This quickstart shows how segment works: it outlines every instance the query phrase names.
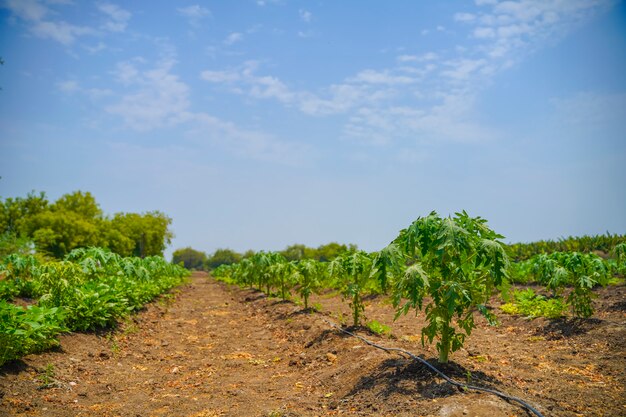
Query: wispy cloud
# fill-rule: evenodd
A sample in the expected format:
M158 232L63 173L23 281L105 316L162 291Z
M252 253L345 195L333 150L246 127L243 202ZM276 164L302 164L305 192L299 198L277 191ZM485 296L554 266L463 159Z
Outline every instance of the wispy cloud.
M205 18L211 16L210 10L204 7L197 4L177 9L178 14L188 19L189 23L194 26L199 25L200 21Z
M488 60L509 60L520 61L525 55L552 43L556 42L578 25L584 22L613 5L614 0L573 0L569 1L549 0L543 1L531 0L505 1L501 2L481 0L475 2L479 7L479 11L473 14L467 13L456 13L454 19L469 26L473 37L482 42L478 47L478 52L483 54Z
M115 32L123 32L126 28L132 14L126 10L112 3L100 3L96 5L97 9L106 16L106 21L98 28L90 26L73 24L58 18L58 14L51 6L74 6L70 3L32 0L7 0L3 5L12 12L12 14L23 22L30 33L42 39L50 39L69 47L78 39L86 35L95 36L101 35L102 31Z
M388 84L407 83L410 78L366 70L340 84L331 85L319 94L301 90L294 90L277 77L257 74L260 66L258 61L251 60L236 68L216 71L206 70L201 73L201 78L207 81L225 86L238 94L243 94L256 99L274 99L285 105L296 107L306 114L313 115L324 115L342 113L347 111L359 103L370 103L383 99L386 90L371 89L369 84Z
M93 100L97 100L103 98L108 97L113 95L113 91L109 89L89 88L84 88L80 85L78 81L74 80L67 80L57 83L56 85L59 91L67 95L79 94L83 94Z
M70 94L79 91L79 87L77 81L73 80L68 80L66 81L60 82L56 85L61 92Z
M263 7L267 5L275 5L282 4L283 0L257 0L256 3L259 6Z
M229 46L234 44L243 40L244 36L242 33L237 32L233 32L227 36L223 43Z
M303 9L300 9L299 11L299 15L301 20L307 23L311 22L313 16L311 12Z
M187 130L189 138L199 144L208 141L214 146L226 148L232 153L241 157L276 162L284 164L304 164L311 153L310 147L293 142L278 139L272 135L254 130L242 128L231 122L222 120L205 112L194 110L190 96L191 92L189 87L174 71L176 60L171 54L167 54L151 67L142 57L118 63L113 75L118 82L129 92L121 96L113 103L106 106L105 111L114 116L120 117L128 128L142 132L176 126L182 127ZM283 99L282 94L286 94L280 83L270 77L261 77L252 94L261 97L269 97ZM227 82L233 78L225 72L204 72L201 77L214 82ZM58 86L67 93L80 91L79 85L71 80Z
M294 107L307 114L319 116L345 113L348 118L343 130L344 136L375 144L383 144L393 140L418 136L423 138L469 142L478 142L495 139L497 133L474 122L474 103L478 94L500 72L506 70L529 54L554 42L580 24L612 4L612 0L583 1L575 0L564 2L559 0L545 1L532 0L502 1L477 0L475 10L455 12L450 19L468 30L467 42L454 49L445 49L419 54L404 54L397 56L395 64L385 68L370 68L361 70L339 82L316 91L294 90L287 82L271 75L259 75L259 65L250 61L235 69L204 71L202 79L230 88L233 92L257 99L274 99L286 106ZM438 25L424 33L443 32L448 35L459 30ZM303 9L299 16L305 21L310 19Z
M45 39L51 39L65 45L70 45L78 38L84 35L94 34L95 30L86 26L73 25L64 21L53 19L53 14L48 6L37 0L7 0L4 5L8 9L17 17L23 21L31 33L38 37Z
M107 107L106 111L122 118L128 126L139 131L145 131L178 124L182 121L182 117L189 107L189 87L170 71L176 63L171 60L163 60L154 68L140 72L133 63L125 62L118 65L118 79L127 85L136 87L135 91L126 95L117 103Z
M410 84L416 81L414 78L403 75L395 75L387 71L378 71L370 69L366 69L356 74L356 76L349 79L350 82L372 84L391 85L406 84Z
M112 32L124 32L132 15L132 13L124 9L117 5L110 3L102 3L97 6L100 12L106 15L108 19L102 26L103 29Z

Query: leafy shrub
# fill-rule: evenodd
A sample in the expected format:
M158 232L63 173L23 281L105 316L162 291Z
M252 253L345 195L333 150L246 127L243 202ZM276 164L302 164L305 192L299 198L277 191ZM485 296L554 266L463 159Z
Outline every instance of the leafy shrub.
M64 324L65 313L64 309L58 307L48 308L36 306L31 306L24 308L0 300L0 366L8 361L19 358L25 354L41 351L59 344L56 335L67 330Z
M500 307L502 311L508 314L521 315L532 318L540 317L553 318L558 318L563 316L568 307L566 302L561 297L547 298L536 293L531 289L527 289L522 291L515 291L513 294L514 302L504 304Z
M115 325L116 321L137 310L161 293L183 282L188 272L180 266L170 264L161 257L133 258L124 258L100 248L85 248L71 251L63 261L41 263L35 257L12 255L0 262L0 298L8 298L27 294L39 297L38 305L24 309L0 300L0 363L58 344L53 335L65 330L88 330Z

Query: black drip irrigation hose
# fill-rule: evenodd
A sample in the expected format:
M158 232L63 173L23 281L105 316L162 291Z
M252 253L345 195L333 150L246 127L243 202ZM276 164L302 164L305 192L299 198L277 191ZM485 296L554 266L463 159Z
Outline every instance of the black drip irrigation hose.
M425 360L406 350L399 348L390 348L379 345L361 336L351 332L325 319L324 320L332 327L348 335L356 338L371 346L389 353L392 352L396 352L407 356L421 363L427 367L433 372L442 378L447 382L457 387L490 393L499 397L507 401L511 401L516 402L534 414L538 417L544 417L538 410L523 400L492 389L461 383L450 378L435 367Z

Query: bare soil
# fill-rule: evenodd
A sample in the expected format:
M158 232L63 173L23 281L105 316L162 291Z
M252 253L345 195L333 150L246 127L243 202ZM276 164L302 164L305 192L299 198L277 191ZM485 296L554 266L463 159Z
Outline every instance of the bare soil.
M196 272L189 283L149 307L111 332L98 334L71 334L62 336L60 349L29 356L0 368L0 416L179 416L192 417L227 416L478 416L501 417L532 415L517 403L505 401L495 395L456 388L432 374L425 366L399 356L383 352L329 327L328 321L350 320L348 306L337 294L327 293L313 298L320 312L306 312L297 304L267 297L260 293L226 285ZM467 340L465 348L451 355L451 362L441 369L456 380L499 390L528 401L546 416L626 416L626 288L622 285L601 289L596 303L597 313L593 319L528 320L499 313L495 299L492 305L502 324L492 328L480 319L478 327ZM363 327L354 331L378 344L406 349L436 364L435 346L421 346L420 330L424 318L409 315L393 322L393 309L384 297L371 297L365 312L368 320L376 320L391 327L391 335L377 336Z

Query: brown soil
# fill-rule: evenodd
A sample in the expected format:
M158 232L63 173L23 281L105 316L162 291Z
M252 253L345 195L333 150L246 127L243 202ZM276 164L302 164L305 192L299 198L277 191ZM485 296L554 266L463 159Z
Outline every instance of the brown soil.
M64 335L59 350L29 356L0 368L0 415L14 416L316 416L339 415L362 416L479 416L500 417L532 415L517 403L505 401L494 395L459 389L432 375L424 365L371 347L361 341L333 330L327 322L350 318L347 306L337 295L327 294L313 298L321 313L306 313L296 304L266 297L261 293L227 286L197 272L188 285L149 307L112 333ZM501 326L491 327L481 320L462 350L454 353L444 372L460 381L493 388L528 401L546 416L626 416L626 286L603 288L596 303L597 317L587 320L532 320L500 314ZM408 316L393 322L393 309L382 296L369 299L365 315L391 327L392 335L379 337L361 328L357 333L379 344L407 349L435 364L435 348L421 346L419 331L423 318Z

